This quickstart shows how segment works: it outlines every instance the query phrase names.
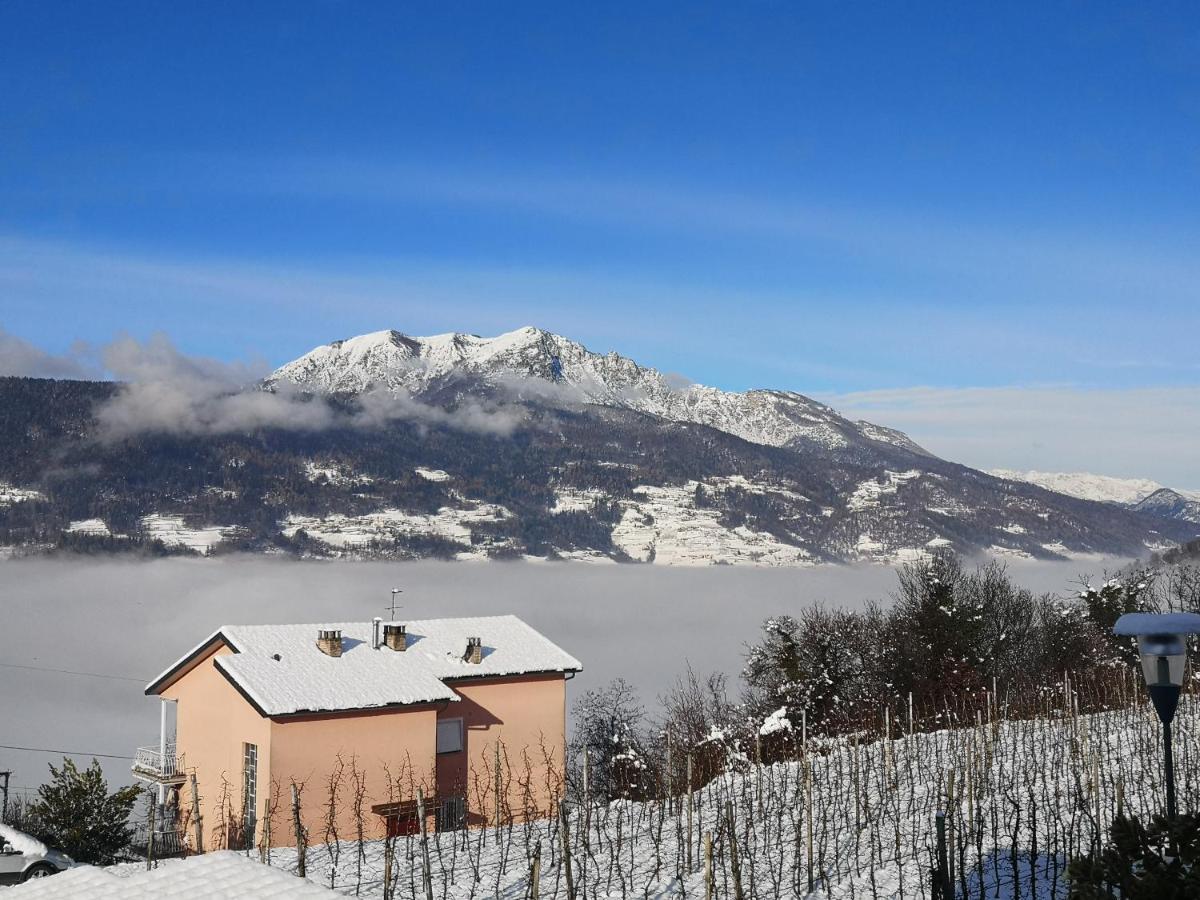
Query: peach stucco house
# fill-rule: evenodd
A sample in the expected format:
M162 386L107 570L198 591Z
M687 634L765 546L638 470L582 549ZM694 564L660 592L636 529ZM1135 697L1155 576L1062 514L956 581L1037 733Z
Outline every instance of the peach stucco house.
M145 691L176 705L174 742L164 731L158 748L140 748L133 772L160 786L160 793L193 847L198 835L204 850L260 843L268 828L272 845L294 844L292 785L300 785L300 814L310 842L322 842L332 779L342 770L336 827L343 837L356 833L353 770L360 773L366 793L363 818L368 837L415 829L418 792L425 803L428 828L451 828L550 813L562 793L565 765L566 681L582 668L578 661L513 615L415 621L221 627L158 677Z

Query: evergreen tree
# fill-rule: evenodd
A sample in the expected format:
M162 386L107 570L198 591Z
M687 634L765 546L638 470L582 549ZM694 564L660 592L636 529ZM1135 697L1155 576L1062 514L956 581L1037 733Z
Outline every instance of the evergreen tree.
M131 838L131 829L128 822L131 811L142 789L136 786L123 787L110 795L100 764L95 759L86 770L79 770L73 760L64 757L62 766L57 768L50 763L51 780L40 787L38 799L30 805L30 817L37 822L37 837L63 850L79 862L101 865L114 863L117 852L127 846Z

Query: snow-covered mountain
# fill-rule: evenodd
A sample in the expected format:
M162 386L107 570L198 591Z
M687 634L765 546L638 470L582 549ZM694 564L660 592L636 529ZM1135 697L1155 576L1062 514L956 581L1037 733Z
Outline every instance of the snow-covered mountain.
M1034 484L1064 494L1082 499L1132 506L1136 505L1157 492L1165 489L1187 500L1200 500L1200 492L1184 491L1171 491L1159 483L1148 479L1122 478L1078 472L1072 473L1045 472L1036 470L1024 471L1005 469L991 469L988 473L999 478Z
M1161 488L1134 505L1135 509L1142 512L1148 512L1164 517L1190 522L1200 523L1200 499L1194 494L1187 494L1166 488Z
M0 556L40 552L167 553L259 552L321 557L488 559L515 557L686 565L806 566L828 562L914 560L940 548L1013 557L1078 558L1164 551L1200 536L1188 499L1160 490L1141 507L1080 499L1020 480L1000 478L933 456L893 429L851 420L801 394L766 389L737 393L686 383L614 353L600 354L549 332L526 328L493 338L454 334L415 339L390 330L328 344L280 368L262 387L278 395L228 396L228 409L267 407L273 415L255 425L241 417L200 432L146 428L114 441L97 413L131 397L115 383L0 378L0 403L8 426L0 431ZM302 412L293 426L279 410Z
M900 431L842 417L829 407L796 392L772 390L733 392L677 380L613 352L600 354L562 336L531 326L489 338L459 332L417 338L393 330L367 334L318 347L274 372L267 381L268 386L286 382L311 392L357 394L374 388L420 395L451 379L466 377L525 396L566 403L585 403L634 410L671 421L703 424L765 446L845 449L857 444L887 444L927 456L927 452Z

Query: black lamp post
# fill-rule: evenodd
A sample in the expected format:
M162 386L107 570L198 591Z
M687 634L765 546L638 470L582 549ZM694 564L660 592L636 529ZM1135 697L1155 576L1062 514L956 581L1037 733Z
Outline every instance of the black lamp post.
M1113 629L1114 634L1137 637L1142 670L1152 702L1163 727L1165 777L1168 821L1174 822L1176 817L1176 805L1171 725L1177 708L1186 670L1187 658L1186 634L1200 633L1200 615L1188 613L1153 614L1149 613L1129 613L1120 617Z

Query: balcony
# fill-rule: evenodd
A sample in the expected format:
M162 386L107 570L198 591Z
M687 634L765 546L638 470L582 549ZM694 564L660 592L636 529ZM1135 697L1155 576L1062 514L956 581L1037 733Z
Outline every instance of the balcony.
M159 746L137 748L131 770L135 778L155 784L182 784L186 779L182 756L177 756L175 745L172 741L166 745L166 753L161 753Z

